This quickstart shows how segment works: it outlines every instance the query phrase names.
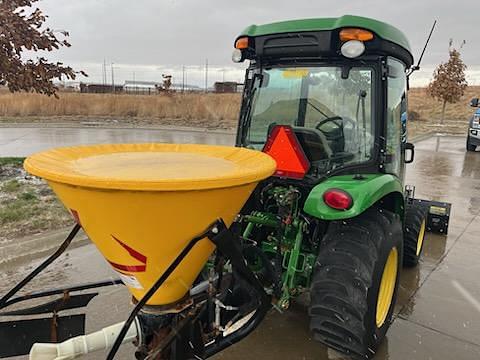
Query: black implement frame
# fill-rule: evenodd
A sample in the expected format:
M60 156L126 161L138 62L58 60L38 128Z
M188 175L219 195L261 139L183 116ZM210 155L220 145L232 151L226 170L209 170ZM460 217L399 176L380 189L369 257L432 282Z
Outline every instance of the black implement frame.
M239 242L235 240L235 236L227 227L222 219L218 219L212 224L201 234L191 240L165 271L137 304L130 314L123 326L108 355L106 360L113 360L129 328L141 310L155 293L163 284L182 261L196 245L199 242L207 239L216 245L217 251L221 252L226 259L230 260L233 269L242 278L254 289L259 296L260 302L259 306L252 317L241 329L236 332L209 345L204 349L206 357L210 357L229 346L241 340L257 327L271 307L271 298L265 291L258 279L245 263ZM176 351L173 360L184 360L183 354L191 350L191 340L187 337L183 336L177 338L175 344ZM189 326L196 326L196 324L192 324Z
M0 350L0 357L19 355L25 355L26 348L38 340L47 341L40 333L60 320L63 324L59 329L60 335L50 340L55 342L65 340L72 336L84 335L85 315L80 315L57 317L57 311L86 307L90 301L97 293L70 296L70 292L80 291L115 285L123 284L121 280L110 280L36 292L13 297L40 273L64 253L81 228L77 223L59 248L0 299L0 310L15 304L25 301L58 295L63 295L63 297L38 306L11 312L0 312L0 316L34 315L41 313L53 312L53 319L39 319L25 320L22 328L34 330L32 326L38 326L38 331L32 331L32 337L37 337L24 342L17 352L10 350L4 354ZM236 274L244 280L253 289L259 300L258 306L255 310L254 315L247 321L243 327L228 336L220 338L204 347L203 352L206 357L210 357L242 339L252 332L261 322L271 307L271 297L266 292L254 273L249 269L244 260L240 242L236 240L235 236L228 228L222 219L218 219L202 233L191 240L135 307L130 314L106 359L114 359L116 353L133 321L148 301L195 246L199 242L203 240L212 242L223 256L229 260ZM173 336L169 344L173 343L175 350L174 360L182 360L184 354L191 350L191 342L189 336ZM188 327L199 327L198 315L188 321ZM16 322L2 323L8 328L13 328ZM69 325L76 330L68 332ZM179 334L185 334L190 332L182 330Z
M58 315L62 311L83 308L99 293L70 294L76 292L123 284L119 279L88 283L43 291L34 292L14 297L22 289L65 252L81 228L77 223L56 251L32 271L9 291L0 298L0 317L20 317L29 316L30 319L21 319L12 321L0 322L0 332L4 334L0 342L0 358L28 354L31 346L36 342L60 342L74 336L83 335L85 331L85 314L62 316ZM3 311L8 307L15 304L32 300L50 297L57 295L62 296L43 304L11 311ZM31 318L33 316L51 314L51 317Z

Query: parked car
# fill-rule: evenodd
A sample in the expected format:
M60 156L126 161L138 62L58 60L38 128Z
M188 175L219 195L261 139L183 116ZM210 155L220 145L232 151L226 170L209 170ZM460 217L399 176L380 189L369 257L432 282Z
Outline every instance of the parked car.
M472 117L469 122L469 128L467 136L466 147L466 151L475 151L477 146L480 146L480 102L479 98L475 98L471 100L470 106L478 108Z

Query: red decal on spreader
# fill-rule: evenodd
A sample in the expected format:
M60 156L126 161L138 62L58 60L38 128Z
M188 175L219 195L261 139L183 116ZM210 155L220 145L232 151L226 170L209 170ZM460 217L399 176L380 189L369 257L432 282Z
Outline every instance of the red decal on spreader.
M145 272L146 270L146 265L123 265L108 261L111 265L111 266L120 271L131 272Z
M112 262L107 260L114 268L120 271L129 272L146 272L147 257L129 246L118 239L112 235L112 238L116 241L135 259L141 262L143 265L123 265Z
M127 250L132 257L141 262L145 264L146 264L147 258L147 257L130 247L112 235L112 238L118 242L121 246Z

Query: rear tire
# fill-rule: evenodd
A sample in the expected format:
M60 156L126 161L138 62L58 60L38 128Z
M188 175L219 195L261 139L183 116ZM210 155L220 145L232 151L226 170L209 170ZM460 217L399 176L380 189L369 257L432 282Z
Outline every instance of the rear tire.
M404 241L404 248L403 263L405 267L413 267L417 265L422 253L424 244L426 224L427 212L426 208L417 203L407 203L405 212Z
M399 216L385 210L371 209L355 218L331 223L321 245L311 286L311 302L309 312L311 318L310 327L315 339L334 349L356 358L368 359L372 357L390 325L395 304L402 261L403 249L402 227ZM382 280L386 273L395 272L394 277L387 277L388 282ZM387 295L383 297L385 288ZM390 262L394 257L396 262Z
M466 148L467 151L474 151L476 150L476 146L470 143L469 138L470 137L467 137Z

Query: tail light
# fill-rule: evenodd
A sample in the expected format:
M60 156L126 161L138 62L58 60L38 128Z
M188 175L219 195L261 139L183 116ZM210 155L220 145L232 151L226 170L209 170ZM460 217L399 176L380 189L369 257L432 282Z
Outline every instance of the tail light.
M353 204L353 200L350 194L342 190L338 189L331 189L324 192L323 198L324 202L330 207L337 210L347 210L351 208Z

